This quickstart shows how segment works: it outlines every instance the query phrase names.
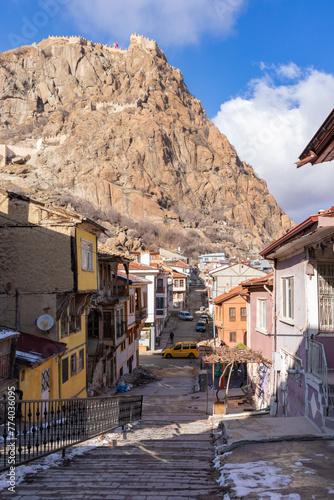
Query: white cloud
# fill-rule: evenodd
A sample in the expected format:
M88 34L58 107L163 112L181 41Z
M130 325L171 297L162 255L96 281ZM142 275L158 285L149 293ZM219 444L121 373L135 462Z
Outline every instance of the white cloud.
M238 17L248 0L124 0L120 2L105 0L71 0L68 6L69 12L81 29L98 39L102 34L125 44L128 43L130 35L135 32L156 39L161 46L189 44L198 42L203 34L212 33L222 36L228 35L233 28Z
M325 209L334 205L333 185L334 181L334 162L321 164L316 166L306 165L299 169L294 164L306 146L332 109L334 90L334 76L310 68L303 71L294 64L277 66L261 63L260 68L267 71L261 78L251 81L246 95L234 98L222 104L220 110L213 121L235 147L241 159L252 165L257 173L266 180L270 191L275 197L278 203L295 222L299 222L320 209ZM275 80L279 76L294 78L294 84L283 85Z

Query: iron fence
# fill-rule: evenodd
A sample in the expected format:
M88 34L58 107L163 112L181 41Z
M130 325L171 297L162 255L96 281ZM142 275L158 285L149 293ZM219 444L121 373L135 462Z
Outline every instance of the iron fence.
M142 396L120 396L115 397L47 400L20 400L12 401L4 400L0 401L0 471L8 469L14 465L19 465L66 448L131 422L142 419Z

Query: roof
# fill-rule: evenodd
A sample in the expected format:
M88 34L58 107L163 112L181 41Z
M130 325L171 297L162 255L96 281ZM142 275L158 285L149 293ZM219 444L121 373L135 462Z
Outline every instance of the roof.
M0 341L5 339L12 338L17 338L20 336L20 332L15 331L6 327L4 327L0 326Z
M334 160L334 109L333 109L306 147L299 157L300 161L296 163L297 167L298 168L308 163L317 164Z
M129 270L134 272L138 271L137 272L143 271L141 272L150 271L158 272L159 270L155 267L144 264L139 263L135 262L130 262L129 265Z
M74 225L80 223L86 223L98 230L99 233L108 231L104 226L103 226L91 219L75 212L70 210L58 207L52 205L48 205L41 201L34 199L22 194L20 194L0 188L0 193L1 193L11 199L15 199L27 202L39 206L45 210L52 213L56 216L61 217L65 217L72 220L71 221Z
M129 274L128 276L130 285L131 284L150 284L153 283L149 280L136 276ZM117 275L123 278L127 279L127 276L125 272L121 271L117 273L119 274Z
M234 288L229 292L220 295L214 299L214 304L219 304L224 302L238 295L242 297L247 297L248 295L240 284L238 286Z
M125 253L114 250L112 250L108 247L98 242L98 258L101 260L112 260L120 263L125 262L129 262L133 259L130 256L125 254Z
M332 207L328 210L319 212L317 215L312 215L284 235L259 253L260 255L271 258L273 258L278 250L282 247L287 246L290 242L291 244L298 238L305 237L304 244L307 244L306 237L307 236L313 235L309 239L315 240L318 238L314 234L315 231L320 228L327 228L327 232L332 233L334 228L334 207ZM323 233L320 237L320 239L324 237Z
M34 366L42 363L48 359L53 357L61 353L66 350L66 344L42 337L31 334L20 332L21 334L18 340L16 354L16 359L20 365L21 364L28 366Z
M273 277L273 273L271 273L263 277L256 278L252 278L241 283L241 286L246 287L257 286L261 286L265 285L272 284Z
M180 260L174 260L176 261L170 260L166 260L166 265L169 266L181 267L189 269L192 267L187 264L185 263Z
M172 275L173 273L173 278L188 278L188 276L184 274L177 272L173 272Z

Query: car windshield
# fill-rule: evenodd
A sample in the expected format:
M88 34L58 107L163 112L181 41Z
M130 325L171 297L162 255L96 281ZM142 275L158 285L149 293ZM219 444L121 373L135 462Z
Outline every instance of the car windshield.
M190 316L190 313L189 312L185 312L184 315L186 316Z

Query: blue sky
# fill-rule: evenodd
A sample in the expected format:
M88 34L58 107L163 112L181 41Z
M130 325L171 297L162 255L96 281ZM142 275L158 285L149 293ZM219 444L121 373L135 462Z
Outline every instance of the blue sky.
M307 165L297 170L294 165L305 146L334 106L334 59L332 55L334 44L334 3L329 0L221 0L126 0L116 2L112 0L3 0L1 5L0 30L0 51L5 51L20 45L38 42L49 35L80 34L96 42L110 43L117 42L126 49L131 33L136 32L157 40L172 65L180 68L190 91L203 103L208 115L236 148L241 159L251 164L259 175L265 179L271 192L288 215L298 222L321 209L334 205L332 190L334 179L334 165L326 164L316 167Z

